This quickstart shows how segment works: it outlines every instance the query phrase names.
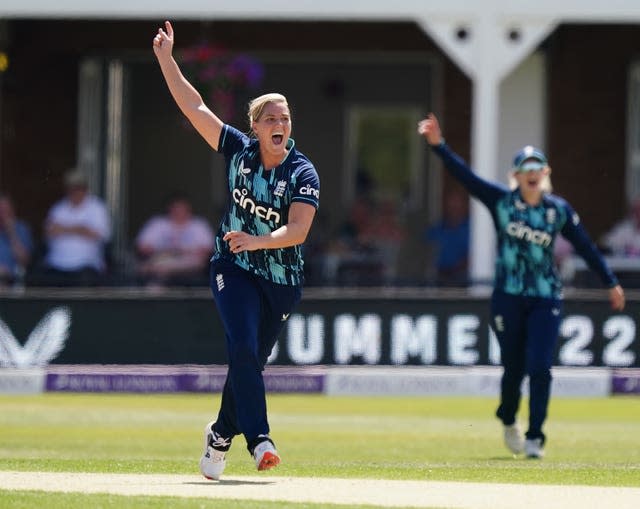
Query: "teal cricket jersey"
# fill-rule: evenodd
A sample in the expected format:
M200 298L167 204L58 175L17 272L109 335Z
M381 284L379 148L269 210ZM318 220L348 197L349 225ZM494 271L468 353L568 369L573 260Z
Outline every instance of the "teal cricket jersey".
M289 209L293 202L307 203L317 209L319 205L320 186L317 171L309 159L296 150L294 140L289 138L287 147L289 151L282 163L273 169L265 170L261 164L258 140L249 137L229 125L224 125L220 137L218 150L224 155L230 199L216 235L216 252L213 258L222 257L255 274L275 283L289 285L300 285L303 281L303 264L302 247L298 245L285 248L250 251L235 254L230 251L227 242L222 240L226 233L233 230L255 235L267 234L287 224Z
M538 205L530 206L523 200L518 189L511 190L504 186L486 181L475 174L459 156L445 144L433 147L434 152L442 159L447 169L470 193L487 207L492 217L497 236L497 245L494 287L508 294L548 298L560 298L562 286L554 259L554 244L557 234L561 233L573 246L578 254L583 257L590 268L597 273L607 287L614 287L618 282L584 229L578 215L564 199L552 194L546 194Z

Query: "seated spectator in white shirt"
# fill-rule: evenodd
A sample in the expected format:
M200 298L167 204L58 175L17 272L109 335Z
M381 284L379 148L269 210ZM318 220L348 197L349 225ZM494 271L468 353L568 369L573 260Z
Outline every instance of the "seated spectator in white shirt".
M209 260L214 248L214 234L207 220L193 214L192 206L188 198L181 194L175 194L168 200L165 214L153 217L144 224L135 241L136 250L140 260L138 271L146 284L159 286L170 285L208 285L207 272Z
M105 246L111 236L111 225L106 206L100 198L89 193L87 176L80 170L74 169L65 175L66 196L51 208L45 221L45 232L47 244L47 251L44 264L48 282L56 286L79 285L95 285L103 283L106 271L105 254Z
M625 219L618 223L607 233L603 237L601 242L606 249L610 251L612 255L624 257L629 257L640 258L640 197L637 197L630 202L628 215Z

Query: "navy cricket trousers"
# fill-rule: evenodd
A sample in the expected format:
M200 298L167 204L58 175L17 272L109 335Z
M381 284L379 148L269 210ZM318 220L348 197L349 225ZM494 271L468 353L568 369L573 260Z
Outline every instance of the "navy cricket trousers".
M243 433L250 447L257 436L269 433L266 404L265 388L262 372L279 334L292 310L301 298L301 287L277 284L255 275L231 262L223 259L216 259L211 264L211 285L213 296L225 330L228 365L228 371L218 416L213 428L221 437L230 438Z
M541 298L507 294L496 290L493 294L491 303L492 327L496 333L500 348L503 373L501 384L501 399L496 414L506 426L514 423L521 399L521 385L526 374L529 378L529 425L525 436L529 439L539 438L546 439L541 427L546 419L550 395L551 371L561 318L561 301L557 299Z

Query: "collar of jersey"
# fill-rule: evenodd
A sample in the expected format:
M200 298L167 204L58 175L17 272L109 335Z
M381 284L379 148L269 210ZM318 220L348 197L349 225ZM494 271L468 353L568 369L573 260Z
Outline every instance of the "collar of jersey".
M289 151L284 158L280 162L276 167L281 166L291 155L294 152L295 142L293 138L288 138L286 149ZM255 152L257 156L259 165L263 165L259 160L260 156L259 147L259 141L256 139L254 139L255 147Z

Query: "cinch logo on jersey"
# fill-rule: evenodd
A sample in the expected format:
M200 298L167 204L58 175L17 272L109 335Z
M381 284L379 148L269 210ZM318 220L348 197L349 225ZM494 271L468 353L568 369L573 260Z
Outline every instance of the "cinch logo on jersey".
M300 194L303 195L311 195L318 199L320 198L320 194L318 189L312 188L308 183L306 186L300 189Z
M530 227L520 223L512 222L507 224L506 229L507 234L518 239L523 239L534 244L546 247L551 244L552 238L550 234L541 230L535 230Z
M232 193L234 202L244 209L247 210L252 214L262 219L276 223L280 223L281 219L280 212L274 211L272 207L267 208L258 204L248 196L248 190L244 189L240 190L235 188Z

